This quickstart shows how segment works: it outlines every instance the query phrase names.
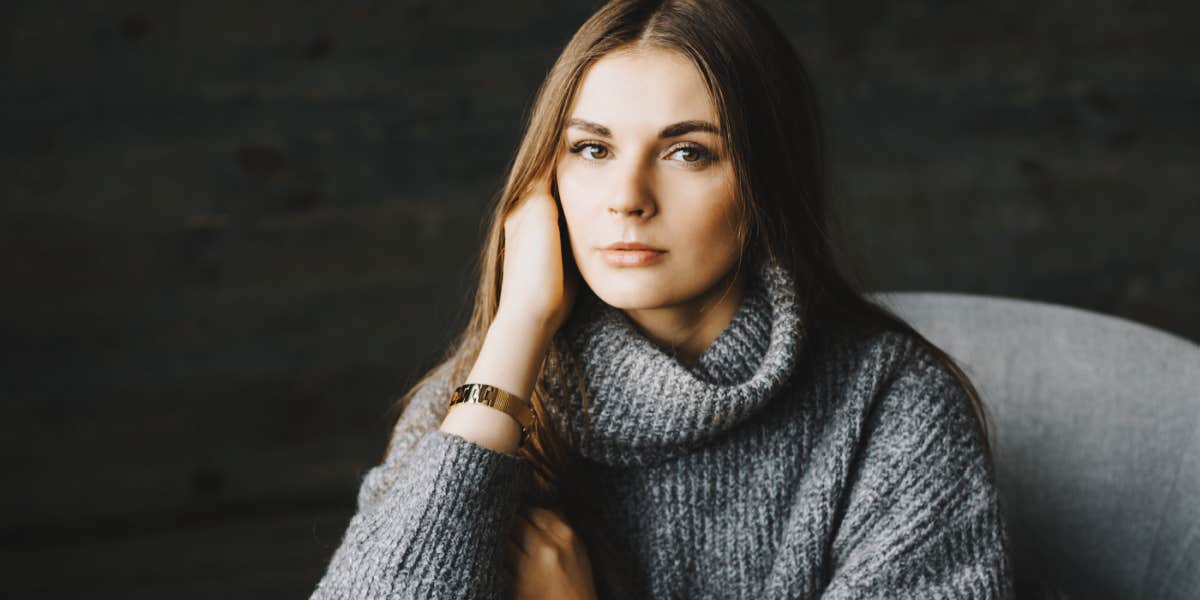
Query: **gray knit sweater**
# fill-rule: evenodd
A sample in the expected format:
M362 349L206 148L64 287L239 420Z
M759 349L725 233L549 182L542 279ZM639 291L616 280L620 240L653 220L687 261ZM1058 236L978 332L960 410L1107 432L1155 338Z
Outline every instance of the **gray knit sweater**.
M555 341L568 346L582 371L588 396L587 422L578 392L559 381L550 386L562 394L546 419L570 447L575 463L563 484L568 518L589 547L612 549L592 557L599 597L696 598L1007 598L1012 596L1006 533L984 444L964 392L951 373L911 338L899 334L806 336L791 278L773 262L759 265L734 318L696 363L686 366L645 338L621 312L584 293ZM494 451L438 429L452 387L443 367L432 384L418 391L400 418L387 459L366 473L357 497L357 509L312 599L509 598L498 560L531 485L531 466L518 456Z

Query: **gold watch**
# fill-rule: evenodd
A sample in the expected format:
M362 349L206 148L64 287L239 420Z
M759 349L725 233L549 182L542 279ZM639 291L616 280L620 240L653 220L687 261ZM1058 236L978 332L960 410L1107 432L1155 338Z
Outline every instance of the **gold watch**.
M523 446L527 439L535 417L528 402L513 394L491 385L479 383L467 383L456 388L449 399L448 408L463 402L475 402L487 405L507 413L521 426L519 446Z

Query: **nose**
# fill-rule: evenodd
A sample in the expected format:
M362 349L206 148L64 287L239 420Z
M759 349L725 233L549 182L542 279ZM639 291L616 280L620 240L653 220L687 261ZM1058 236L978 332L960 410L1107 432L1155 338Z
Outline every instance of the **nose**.
M623 173L615 177L607 212L611 215L618 217L632 216L644 220L656 214L656 204L645 174L640 165L633 165Z

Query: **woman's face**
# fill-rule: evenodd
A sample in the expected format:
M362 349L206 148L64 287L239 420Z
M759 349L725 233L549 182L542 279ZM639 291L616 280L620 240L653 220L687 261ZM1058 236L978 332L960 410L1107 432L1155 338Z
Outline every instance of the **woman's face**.
M717 113L698 70L689 60L674 52L657 49L610 53L593 64L585 74L562 138L556 162L557 186L568 229L570 245L582 277L601 300L621 309L648 309L682 304L711 290L731 271L741 249L734 231L735 205L733 170L721 141ZM662 252L608 251L605 247L620 242L640 242Z

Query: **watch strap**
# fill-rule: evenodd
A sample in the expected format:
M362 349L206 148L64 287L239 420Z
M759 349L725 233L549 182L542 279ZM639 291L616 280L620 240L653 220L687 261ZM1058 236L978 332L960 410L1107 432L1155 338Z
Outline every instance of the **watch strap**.
M521 429L519 445L523 445L528 437L530 429L535 421L535 416L528 402L517 396L492 385L477 383L467 383L457 387L451 396L447 406L452 406L459 403L470 402L485 404L510 415L519 425Z

